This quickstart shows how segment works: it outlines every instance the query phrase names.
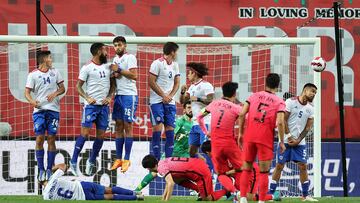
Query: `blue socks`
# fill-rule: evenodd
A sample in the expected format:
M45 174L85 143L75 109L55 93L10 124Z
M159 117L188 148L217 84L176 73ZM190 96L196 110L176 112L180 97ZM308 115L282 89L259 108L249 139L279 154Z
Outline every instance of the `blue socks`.
M170 130L165 132L166 136L165 149L165 157L167 158L172 156L174 144L174 130Z
M278 184L275 180L271 180L270 183L269 190L269 194L274 194L274 193L276 190Z
M71 163L75 163L76 165L78 157L81 151L86 140L86 138L84 136L80 135L76 140L75 146L74 148L73 155L71 161Z
M161 132L157 131L159 132L153 132L152 139L152 143L153 155L157 158L155 159L160 160L160 156L161 156L160 151L161 147L160 145L161 137Z
M118 159L122 159L122 154L124 142L124 138L117 138L115 139L116 151L116 158Z
M310 183L310 181L308 180L303 183L302 184L302 191L303 197L304 197L308 196L308 192Z
M44 167L44 149L40 149L42 150L36 150L36 157L39 170L45 170Z
M124 159L126 160L130 160L130 155L132 147L133 141L133 137L125 137L125 154Z
M47 154L48 158L47 156L47 169L52 170L52 166L53 167L56 154L56 151L48 151Z
M93 148L90 155L89 162L94 163L95 163L96 159L96 158L98 155L102 147L103 143L103 139L96 138L93 144Z

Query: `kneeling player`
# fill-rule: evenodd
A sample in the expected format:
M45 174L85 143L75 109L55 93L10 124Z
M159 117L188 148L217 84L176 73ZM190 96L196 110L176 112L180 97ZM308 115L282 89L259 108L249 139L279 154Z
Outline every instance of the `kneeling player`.
M235 193L240 183L235 181L233 177L236 172L231 163L227 160L228 164L224 164L223 169L227 171L223 174L219 174L218 179L218 180L223 187L228 191L232 193ZM247 194L247 198L249 201L254 200L252 201L257 201L259 200L258 191L258 181L257 177L259 176L259 167L257 163L253 163L253 169L252 174L249 180L249 186ZM207 154L210 157L212 157L211 150L211 141L206 141L201 145L201 149L203 153ZM269 194L266 195L266 200L269 200L280 201L280 194L277 190L273 195Z
M44 186L43 195L44 200L144 200L144 196L140 192L136 192L119 187L106 187L92 182L78 181L77 180L73 181L62 179L59 177L63 176L67 169L67 166L64 164L59 164L53 167L53 171L57 170L51 177L48 181L43 181L40 183Z
M147 169L151 172L155 172L159 176L165 178L166 184L165 190L163 194L163 200L168 201L172 194L175 183L183 187L191 189L197 191L203 201L215 201L219 199L226 194L226 190L213 191L212 176L207 164L202 159L194 158L187 158L173 157L167 158L163 160L158 161L153 155L148 155L143 158L142 163L143 167Z

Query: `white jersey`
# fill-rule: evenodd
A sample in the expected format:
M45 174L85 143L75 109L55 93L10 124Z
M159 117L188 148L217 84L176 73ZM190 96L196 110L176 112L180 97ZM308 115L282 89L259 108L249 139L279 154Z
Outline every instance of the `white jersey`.
M116 79L116 83L117 87L116 92L117 95L135 95L139 94L137 92L136 81L131 79L126 78L125 76L121 76L121 77ZM116 55L113 60L113 64L117 64L122 70L128 70L139 67L137 65L137 60L135 56L131 54L125 53L120 57Z
M149 73L157 76L156 82L165 94L169 94L172 90L174 85L175 77L179 76L180 75L179 71L179 67L178 63L174 62L172 62L169 66L166 61L163 57L162 57L152 62ZM150 104L154 104L162 102L162 97L160 96L154 91L150 88ZM169 103L171 104L175 104L175 100L174 99Z
M43 191L43 199L46 200L86 200L84 192L80 182L76 180L72 181L60 179L60 177L64 175L64 171L60 169L58 169L50 178L46 186Z
M187 91L187 93L191 96L189 97L194 96L198 98L205 99L207 98L207 95L215 93L214 92L214 88L212 84L201 79L201 80L196 83L192 84ZM196 120L197 115L201 112L201 110L207 106L207 105L203 104L205 103L194 101L191 103L193 115L194 115L192 119L193 119L193 125L198 125L197 118ZM211 120L210 114L204 118L205 125L206 124L210 124Z
M106 98L109 92L110 88L110 78L111 72L109 64L104 64L100 65L95 63L92 60L91 62L83 66L80 71L79 78L80 80L85 81L86 85L86 91L87 95L96 100L96 105L101 105L102 101ZM86 100L85 99L85 104L88 104Z
M312 103L308 102L304 105L300 103L298 97L292 97L294 98L290 98L285 101L286 107L286 111L290 113L287 123L288 123L288 127L291 135L296 139L298 138L301 132L305 129L307 121L309 118L313 118L314 114L314 108ZM305 139L304 139L298 144L300 145L304 145L306 144ZM287 143L287 139L289 138L285 136L284 138L284 142Z
M27 78L26 87L26 88L30 88L34 93L34 100L39 101L40 103L40 108L34 108L34 112L37 112L43 110L50 110L58 112L60 111L60 98L56 96L52 102L48 102L47 97L49 95L57 91L58 89L58 85L64 81L61 75L56 69L52 68L50 68L47 72L43 72L38 69L36 69L29 74Z

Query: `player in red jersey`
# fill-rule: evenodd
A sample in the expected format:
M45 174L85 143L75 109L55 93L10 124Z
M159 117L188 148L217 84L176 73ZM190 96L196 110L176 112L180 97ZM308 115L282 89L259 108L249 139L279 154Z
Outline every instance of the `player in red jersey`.
M259 182L259 203L265 202L268 185L268 176L273 156L274 134L274 128L278 128L281 152L282 154L285 150L284 139L284 118L285 104L283 100L275 95L275 93L279 87L280 79L279 75L275 73L270 73L266 78L266 84L265 91L261 91L253 94L249 97L243 107L239 117L240 121L239 126L239 135L238 140L239 146L243 145L244 153L244 161L242 171L240 186L241 196L240 203L247 203L246 194L246 190L248 187L249 182L248 180L251 175L252 165L255 160L256 156L258 157L260 169ZM244 124L246 115L247 113L247 126L244 134Z
M163 160L158 161L153 155L148 155L143 158L142 162L142 166L150 171L150 172L157 173L157 176L164 177L166 182L166 186L163 195L163 200L165 201L169 200L172 194L175 183L187 188L197 191L203 201L215 201L219 199L226 194L226 190L213 191L212 176L207 164L202 159L194 158L171 157Z
M204 117L211 113L211 134L212 160L216 173L220 176L224 175L228 170L227 163L230 162L236 172L234 175L236 182L240 182L241 168L242 164L241 151L236 142L234 130L235 125L241 110L241 106L234 103L236 100L236 91L238 87L238 83L230 82L226 82L222 87L223 95L222 99L213 101L204 109L198 114L198 118L199 124L204 133L208 134L207 130L204 123ZM239 184L237 189L240 190Z

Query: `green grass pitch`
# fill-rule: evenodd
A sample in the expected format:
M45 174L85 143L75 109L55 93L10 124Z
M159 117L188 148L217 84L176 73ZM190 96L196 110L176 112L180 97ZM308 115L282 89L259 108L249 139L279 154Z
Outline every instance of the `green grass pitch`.
M7 196L5 195L1 196L0 194L0 202L3 203L16 203L20 202L33 203L47 202L46 203L50 202L42 199L42 196ZM360 202L360 197L350 197L346 198L340 197L324 197L319 199L319 202L334 203L345 203L352 202L350 203ZM185 197L173 196L169 202L171 203L174 202L178 203L182 202L191 203L199 203L197 202L195 197ZM163 202L159 196L147 196L146 198L145 196L145 201L135 201L138 202L142 202L146 203L155 202ZM292 198L285 198L280 202L302 202L300 199ZM91 201L91 203L118 202L116 203L126 202L130 202L128 201ZM219 200L219 202L224 202L232 203L232 201ZM68 201L51 201L52 202L70 202Z

